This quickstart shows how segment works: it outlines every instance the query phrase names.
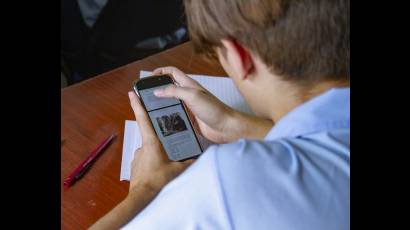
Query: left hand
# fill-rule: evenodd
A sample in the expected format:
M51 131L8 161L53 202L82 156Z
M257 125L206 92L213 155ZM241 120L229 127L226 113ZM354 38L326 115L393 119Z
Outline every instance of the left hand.
M132 164L130 186L129 191L137 190L141 188L148 189L156 193L160 191L165 185L185 170L194 160L190 160L183 162L176 162L169 160L167 155L152 126L150 120L139 99L134 92L129 92L130 103L135 115L136 120L139 126L142 138L142 147L136 150Z

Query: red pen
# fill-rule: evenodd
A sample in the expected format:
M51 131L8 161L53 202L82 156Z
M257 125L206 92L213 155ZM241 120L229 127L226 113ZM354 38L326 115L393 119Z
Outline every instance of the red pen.
M89 155L72 173L65 179L63 184L65 188L68 188L84 175L84 174L91 166L95 161L95 160L103 151L109 144L115 136L116 135L112 134L101 143L97 148L92 151Z

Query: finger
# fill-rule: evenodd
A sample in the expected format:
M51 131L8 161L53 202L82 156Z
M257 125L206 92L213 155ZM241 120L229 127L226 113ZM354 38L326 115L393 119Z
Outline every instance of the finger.
M183 167L187 168L194 163L194 160L192 159L188 160L187 160L183 162L182 161Z
M193 163L194 163L195 160L193 159L188 160L184 161L184 163L189 165Z
M165 88L156 90L154 91L154 95L158 97L172 97L177 98L182 100L188 105L186 108L188 116L193 126L194 130L196 133L200 132L199 126L197 124L195 115L193 113L189 107L190 105L190 100L194 100L195 95L191 95L194 94L199 93L197 92L193 89L175 86L168 86L172 88L171 89L167 89L164 91ZM179 90L183 91L187 91L185 92L175 92ZM177 90L175 91L172 90Z
M168 66L169 67L164 67L158 68L153 71L153 74L156 75L166 74L171 75L178 84L185 87L198 88L203 88L201 85L191 78L187 76L187 75L177 68L176 67Z
M201 98L199 97L202 92L200 90L191 88L181 87L175 85L171 85L166 87L154 90L154 95L158 97L172 98L176 98L184 101L185 103L190 104L193 100L197 100Z
M191 165L194 161L191 159L192 160L188 160L181 162L171 162L172 167L180 168L185 169Z
M140 129L143 143L147 143L151 142L154 138L157 138L154 131L149 118L139 99L135 93L131 91L127 94L129 95L130 103L135 115L135 117Z

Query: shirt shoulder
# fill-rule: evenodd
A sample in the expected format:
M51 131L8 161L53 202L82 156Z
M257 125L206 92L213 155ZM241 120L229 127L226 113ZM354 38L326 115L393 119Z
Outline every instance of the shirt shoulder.
M222 195L225 199L227 213L235 229L267 229L275 225L280 229L334 229L335 223L342 229L348 226L349 220L349 175L350 170L348 153L349 149L344 142L340 141L339 135L335 136L329 134L321 133L306 137L294 138L283 138L272 140L240 140L234 143L219 146L215 151L215 164L217 175L221 185Z

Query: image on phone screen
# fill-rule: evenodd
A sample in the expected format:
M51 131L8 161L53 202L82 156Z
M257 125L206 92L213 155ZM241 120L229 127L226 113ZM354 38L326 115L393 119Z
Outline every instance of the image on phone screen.
M139 90L140 96L144 104L152 123L156 133L164 147L169 159L176 161L193 157L202 153L201 148L196 138L193 130L180 100L172 98L158 98L153 93L154 90L160 88L166 87L170 84Z

